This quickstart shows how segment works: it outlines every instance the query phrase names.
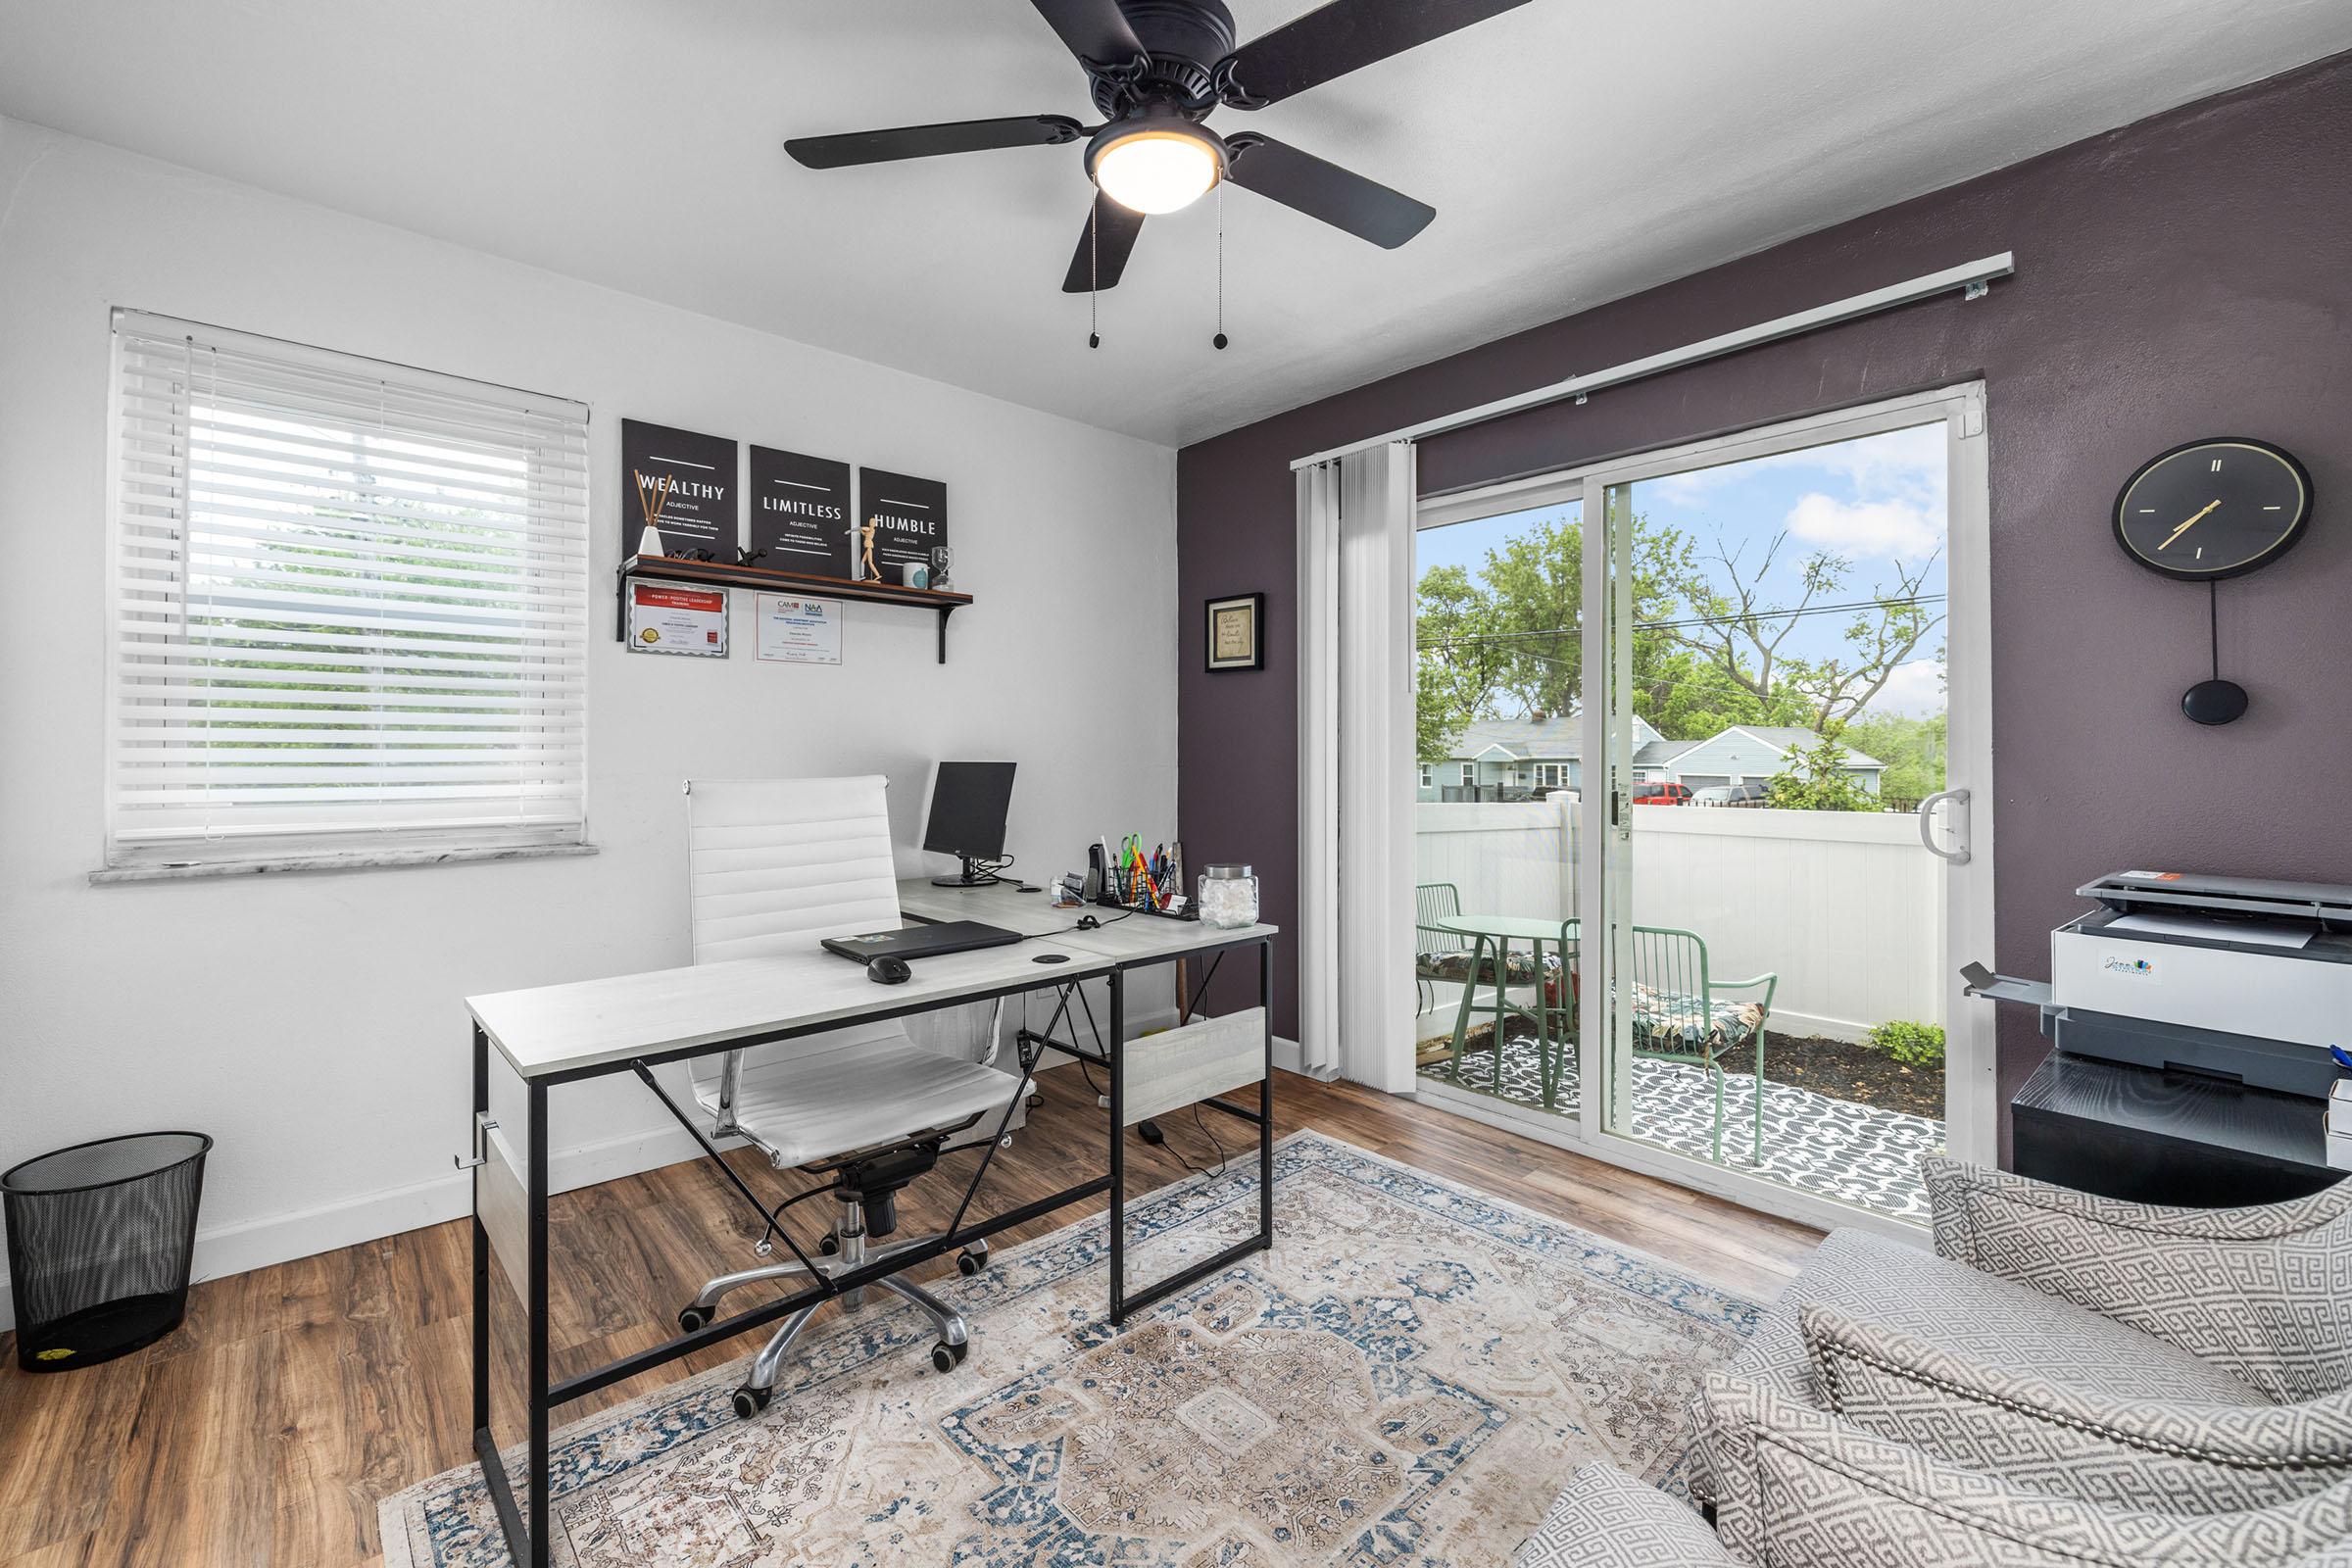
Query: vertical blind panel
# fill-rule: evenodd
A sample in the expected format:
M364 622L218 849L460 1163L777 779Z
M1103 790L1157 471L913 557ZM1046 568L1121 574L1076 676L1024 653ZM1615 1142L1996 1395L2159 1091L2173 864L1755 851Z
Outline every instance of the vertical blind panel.
M110 858L117 862L247 858L397 838L397 846L577 842L584 832L585 681L589 589L585 410L577 405L168 319L118 313Z

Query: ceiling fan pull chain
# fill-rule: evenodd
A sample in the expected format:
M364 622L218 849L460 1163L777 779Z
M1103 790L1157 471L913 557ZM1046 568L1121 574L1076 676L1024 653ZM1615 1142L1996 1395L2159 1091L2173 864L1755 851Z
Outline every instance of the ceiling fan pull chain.
M1090 275L1089 284L1090 329L1088 341L1091 350L1100 346L1098 304L1099 300L1099 218L1101 198L1098 194L1090 204L1088 240Z
M1221 351L1227 347L1229 340L1224 330L1223 313L1224 299L1224 255L1225 233L1223 211L1224 181L1220 180L1216 187L1217 219L1216 270L1216 331L1211 343L1214 349Z

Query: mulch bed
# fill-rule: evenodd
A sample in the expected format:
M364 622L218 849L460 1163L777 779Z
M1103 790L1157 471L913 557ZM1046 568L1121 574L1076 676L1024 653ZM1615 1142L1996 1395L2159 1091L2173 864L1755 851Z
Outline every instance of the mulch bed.
M1766 1030L1765 1070L1767 1080L1806 1088L1823 1096L1938 1120L1945 1114L1945 1087L1943 1066L1909 1066L1865 1044L1823 1037L1788 1037Z
M1940 1066L1915 1068L1864 1044L1820 1036L1790 1037L1767 1030L1763 1074L1770 1081L1804 1088L1825 1097L1939 1120L1944 1116L1944 1073ZM1424 1043L1417 1055L1423 1065L1450 1056L1449 1037ZM1494 1032L1492 1023L1472 1028L1465 1042L1465 1054L1488 1050ZM1513 1028L1511 1039L1533 1039L1533 1029Z

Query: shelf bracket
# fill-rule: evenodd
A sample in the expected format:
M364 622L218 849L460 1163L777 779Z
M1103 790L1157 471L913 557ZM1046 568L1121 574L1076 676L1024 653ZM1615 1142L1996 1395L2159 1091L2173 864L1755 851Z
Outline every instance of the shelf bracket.
M937 662L943 666L947 662L947 632L952 607L942 606L938 611L938 638Z

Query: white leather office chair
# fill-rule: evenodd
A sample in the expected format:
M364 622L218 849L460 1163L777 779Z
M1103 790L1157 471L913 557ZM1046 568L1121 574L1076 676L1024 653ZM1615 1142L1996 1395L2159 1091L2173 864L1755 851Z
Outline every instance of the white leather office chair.
M741 1135L778 1166L827 1173L839 1208L818 1268L843 1271L923 1245L929 1236L873 1245L896 1230L895 1193L931 1168L944 1140L1006 1106L1015 1081L985 1063L954 1059L915 1046L898 1021L886 1021L694 1059L694 1091L715 1136ZM820 938L890 928L901 923L883 777L688 782L687 788L692 955L695 963L814 952ZM814 1311L813 1306L789 1316L760 1350L733 1404L746 1419L767 1405L782 1362ZM943 1373L963 1360L969 1336L963 1319L932 1294L899 1276L876 1282L926 1311L940 1330L932 1360ZM741 1286L804 1273L797 1259L713 1277L679 1314L689 1333L712 1320L721 1296ZM958 1255L966 1275L986 1265L985 1241ZM841 1296L845 1310L858 1309L862 1290Z

